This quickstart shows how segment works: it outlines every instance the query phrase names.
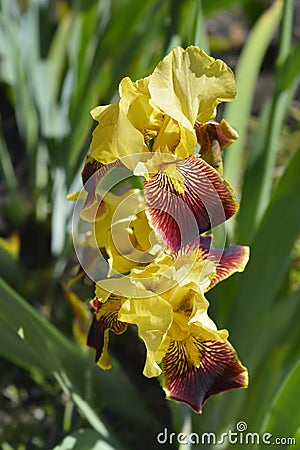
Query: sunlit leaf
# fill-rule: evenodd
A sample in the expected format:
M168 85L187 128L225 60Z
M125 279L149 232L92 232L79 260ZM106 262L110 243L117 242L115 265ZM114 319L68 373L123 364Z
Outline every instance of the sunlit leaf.
M263 318L262 311L267 314L268 309L274 302L275 297L289 267L291 252L294 243L300 232L300 214L299 201L300 179L299 175L300 159L300 147L290 161L275 189L269 206L266 211L252 243L250 260L238 289L234 311L231 321L232 335L236 336L240 343L240 348L244 351L251 346L252 336L256 334L261 327Z
M121 447L116 447L111 445L108 440L99 434L92 430L86 429L81 429L65 437L59 445L55 446L53 450L100 450L121 450Z
M101 416L104 408L117 412L120 411L127 421L138 424L143 428L146 422L150 430L152 426L157 427L156 420L145 408L130 382L122 372L116 368L108 373L102 371L94 365L88 354L83 352L79 347L69 340L27 303L0 278L0 319L4 324L0 330L2 336L1 347L3 356L13 361L20 361L23 367L29 368L31 364L34 364L33 368L37 368L56 379L67 394L71 397L81 413L97 431L109 436L109 432ZM11 353L15 348L18 354ZM25 351L22 357L22 347ZM20 340L24 343L24 347Z
M298 406L298 398L300 375L300 362L299 360L284 380L274 398L269 412L268 412L263 424L263 431L271 433L275 436L293 437L299 428L300 418L300 412Z
M249 119L253 102L255 89L261 65L265 54L281 17L283 3L281 0L277 0L259 19L251 31L250 35L247 40L237 64L236 71L237 96L235 101L226 107L226 118L232 127L239 131L239 139L226 151L224 169L224 176L238 193L240 192L241 175L244 162L244 153L249 123Z

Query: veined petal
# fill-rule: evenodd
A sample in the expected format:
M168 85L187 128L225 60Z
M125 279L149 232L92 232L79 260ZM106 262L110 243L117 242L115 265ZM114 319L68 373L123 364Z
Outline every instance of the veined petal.
M127 328L127 324L118 320L118 313L122 303L121 299L110 298L106 303L97 303L97 310L94 315L92 324L88 334L87 343L88 346L94 348L96 351L96 356L95 361L102 369L106 370L111 368L111 364L108 355L108 346L109 330L113 331L116 334L122 334Z
M86 160L82 173L82 179L85 191L88 192L80 215L82 219L92 223L104 218L108 212L108 207L102 200L99 190L100 183L107 174L114 168L124 168L123 164L119 159L109 164L104 165L88 154Z
M232 389L242 387L247 387L248 381L247 369L243 367L239 360L233 347L226 341L225 342L201 340L200 338L193 337L184 341L178 341L172 340L165 356L162 360L162 364L164 377L164 388L168 398L184 402L188 404L194 411L198 413L202 411L202 406L209 397L215 394Z
M179 176L175 178L165 171L160 171L149 180L145 181L145 196L149 214L153 227L160 232L171 251L175 253L202 233L224 222L235 214L238 209L238 204L230 187L211 166L198 157L190 157L184 160L179 160L174 163Z
M221 150L229 146L232 142L238 138L238 134L228 123L224 118L220 123L213 121L205 123L195 122L195 129L198 143L200 144L201 148L200 154L202 159L203 159L220 173L222 173L222 161Z
M221 149L225 149L227 147L239 137L237 132L233 129L225 119L222 119L220 123L215 121L211 121L204 123L196 122L194 125L198 142L201 146L201 150L207 152L207 151L215 139L218 143Z
M200 243L200 247L202 251L201 256L201 260L211 260L215 265L215 273L210 277L211 281L210 285L207 287L206 291L211 289L214 285L227 278L236 272L242 272L244 270L249 258L249 246L230 245L224 249L211 248L212 236L201 236Z
M162 111L179 122L187 128L192 130L196 120L206 122L214 117L216 107L220 102L233 100L235 96L235 85L234 76L231 70L223 61L215 59L209 56L202 50L194 46L190 46L185 50L180 47L175 47L158 65L151 76L149 84L149 90L152 98Z
M94 223L98 218L105 216L108 211L108 209L104 202L103 203L96 193L97 187L100 181L98 172L103 166L103 164L95 160L89 153L86 158L85 164L81 174L84 187L87 193L83 208L80 215L83 220Z
M82 179L84 187L87 191L91 191L94 186L98 187L99 184L106 174L111 170L115 168L123 168L125 167L122 161L118 160L114 160L114 161L108 164L103 164L94 158L91 154L87 154L86 160L84 168L82 172ZM95 179L92 186L89 188L89 182L91 178Z

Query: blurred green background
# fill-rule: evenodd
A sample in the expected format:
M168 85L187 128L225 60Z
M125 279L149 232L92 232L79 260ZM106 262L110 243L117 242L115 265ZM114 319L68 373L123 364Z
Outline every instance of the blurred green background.
M274 438L296 438L296 445L282 440L279 448L300 448L300 125L299 77L300 73L300 4L292 1L236 0L0 0L0 277L0 441L2 450L53 449L152 450L156 448L187 449L193 445L180 445L175 438L163 445L157 444L156 435L167 427L169 434L214 432L218 436L229 430L236 431L238 421L246 421L249 432L271 433ZM80 188L80 173L94 125L89 112L96 105L109 103L115 98L119 82L126 74L135 79L148 75L173 46L198 45L215 57L220 57L235 71L238 95L236 101L219 111L239 133L240 139L224 152L225 177L233 186L241 203L239 215L226 226L227 242L251 246L251 258L245 273L236 275L209 292L210 312L219 328L228 327L231 340L250 375L250 388L216 396L206 404L202 415L192 414L186 406L165 400L159 381L142 377L145 350L132 332L112 339L113 369L106 373L93 365L94 354L85 348L84 337L91 318L86 302L92 295L92 286L87 283L82 287L80 299L66 288L66 281L73 275L76 262L72 247L71 230L72 203L66 200L66 194ZM200 448L264 448L264 443L230 444L206 444Z

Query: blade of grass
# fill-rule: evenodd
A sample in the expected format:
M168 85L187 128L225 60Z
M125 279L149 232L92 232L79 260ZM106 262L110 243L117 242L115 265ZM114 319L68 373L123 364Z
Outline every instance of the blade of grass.
M261 312L262 307L265 312L274 301L279 288L288 270L292 247L300 232L300 214L299 201L300 181L299 175L300 159L300 147L291 159L274 192L270 203L258 228L251 249L251 258L244 274L240 279L230 320L230 326L231 334L239 344L241 354L246 356L249 350L251 351L253 336L256 336L261 328L263 318Z
M110 445L109 441L99 434L92 430L86 429L81 429L65 437L62 442L53 448L53 450L74 450L78 449L83 450L99 449L104 450L118 450L125 447L118 447Z
M267 311L262 312L264 319L261 324L261 328L255 338L255 343L247 353L246 362L250 376L250 382L249 387L246 392L245 398L240 408L239 414L246 418L249 426L255 430L260 430L263 419L270 409L270 404L284 376L288 373L289 369L300 356L299 347L299 336L293 339L290 334L290 330L295 330L294 319L299 316L300 309L299 298L300 292L298 291L290 295L283 299ZM293 354L293 358L290 358L290 354Z
M0 337L1 343L0 353L1 357L12 361L16 364L28 370L32 370L34 368L41 370L44 368L30 347L26 343L22 337L22 327L18 331L11 327L5 320L0 317Z
M25 60L31 68L36 55L36 41L32 38L35 28L36 11L34 11L30 8L27 13L21 16L15 1L2 0L1 23L1 27L3 31L11 68L13 75L13 93L17 119L20 130L24 137L26 142L26 146L32 157L38 138L38 117L33 103L31 94L28 88L29 85L27 77Z
M209 16L213 14L231 7L232 6L238 3L241 4L248 2L250 0L240 0L242 1L234 0L216 0L212 1L208 0L203 0L203 9L205 16Z
M17 194L17 181L12 163L6 144L1 131L1 117L0 120L0 166L1 170L6 186L9 191L11 195L15 197Z
M256 338L256 343L255 347L252 347L247 354L247 365L251 368L253 377L255 370L262 360L262 359L267 357L267 355L273 346L279 345L287 339L291 345L292 341L290 334L287 330L291 330L293 327L294 318L299 316L300 310L300 305L299 301L300 297L300 291L297 291L284 298L263 313L264 322ZM268 326L272 322L272 327Z
M289 52L278 68L276 76L277 76L277 80L276 85L279 92L283 91L287 89L299 78L300 74L300 42L296 42L291 48Z
M244 154L249 121L255 89L260 68L265 54L281 17L283 4L282 0L277 0L261 17L253 28L237 64L236 73L237 97L235 101L227 105L225 112L225 116L228 121L234 128L238 130L239 138L224 154L224 176L232 186L236 193L240 193L241 174L243 169L244 161Z
M281 90L282 80L285 76L282 68L289 56L288 45L291 33L291 22L292 2L290 1L284 3L282 32L280 40L281 44L276 67L275 82L274 91L270 100L265 107L259 123L252 137L249 147L249 157L244 177L244 181L239 218L238 239L242 242L250 242L269 201L273 185L273 175L277 152L279 147L281 129L295 90L295 85L294 81L295 75L290 77L291 84L287 85L284 81L286 88L284 91Z
M27 351L31 351L38 360L45 373L57 379L67 394L71 396L81 412L96 430L102 432L107 429L101 418L103 409L110 410L117 415L121 412L129 426L136 424L139 430L151 430L159 427L155 419L145 408L138 394L129 381L120 370L116 368L108 373L102 371L91 362L88 354L83 351L60 333L56 328L47 321L4 282L0 278L0 318L15 330L15 346L20 345L20 338L19 329ZM12 338L12 331L2 341L2 346L7 347ZM6 352L5 356L14 361L14 356ZM23 365L28 364L33 361L23 359Z
M300 418L299 401L298 392L299 394L300 371L300 359L282 383L272 402L271 408L264 420L261 431L271 433L275 436L293 437L299 428Z
M194 9L192 17L194 18L192 23L188 25L191 31L190 36L189 43L193 42L193 44L198 46L208 53L209 53L209 43L206 28L205 18L203 12L203 2L200 0L193 3L193 9Z
M275 90L271 109L272 113L270 119L270 127L267 134L265 153L266 155L263 174L262 178L261 191L257 208L255 224L258 224L268 204L270 198L272 187L273 177L273 173L281 128L290 102L290 94L289 90L281 92L275 86ZM280 35L280 42L279 53L277 61L277 66L281 66L288 55L290 49L293 24L293 0L288 0L284 1L282 29ZM294 92L294 86L292 86L290 91Z
M47 61L49 65L49 68L53 85L53 95L57 100L59 93L64 73L65 67L67 60L67 53L68 47L70 40L70 36L72 31L73 19L73 14L71 10L69 13L65 14L58 24L58 26L52 39L47 56Z

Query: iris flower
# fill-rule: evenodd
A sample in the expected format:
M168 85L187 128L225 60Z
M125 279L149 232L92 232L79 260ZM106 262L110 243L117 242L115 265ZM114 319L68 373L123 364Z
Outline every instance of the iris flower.
M108 354L109 331L121 334L131 325L137 326L139 337L144 341L146 348L146 361L143 374L148 377L153 377L163 373L163 385L168 398L187 403L194 411L201 412L203 403L212 395L234 388L246 387L248 380L247 371L240 362L235 351L229 342L227 330L219 330L207 314L209 304L203 295L218 282L226 278L236 271L242 271L248 259L248 247L230 246L222 252L211 248L211 236L204 236L200 248L188 255L183 254L174 261L171 256L163 255L145 267L131 270L129 277L103 280L97 283L95 297L91 303L95 311L93 320L88 337L88 345L96 349L96 362L102 369L109 369L111 365Z
M239 136L225 120L215 122L217 107L220 103L233 101L235 96L235 83L233 73L225 63L209 56L197 47L191 46L186 49L176 47L158 64L151 75L135 82L127 77L120 82L118 103L97 107L90 112L98 124L94 131L89 153L82 173L84 204L80 216L88 226L84 246L97 251L108 266L106 272L101 269L96 280L95 296L91 303L94 313L87 341L88 345L96 350L96 363L104 370L112 368L108 352L110 332L121 334L130 326L136 327L139 338L144 342L146 350L145 366L143 372L146 377L162 376L164 389L168 398L187 403L194 411L201 412L203 405L210 396L231 389L248 386L248 371L240 362L234 349L228 340L228 330L219 330L208 314L209 303L204 295L215 285L235 272L243 271L249 256L249 247L231 245L223 250L212 247L212 236L205 233L233 216L238 211L238 203L229 185L222 177L222 151ZM105 189L106 180L114 179L113 169L123 169L142 180L142 189L127 188L117 193L113 185Z
M237 212L238 206L235 196L230 187L222 177L219 156L220 150L237 137L236 132L224 121L220 123L214 122L217 105L223 102L233 101L235 96L235 84L233 72L223 61L214 59L197 47L191 46L185 50L179 47L174 48L158 65L150 76L134 82L128 77L122 80L119 88L120 100L114 104L96 107L91 113L98 124L94 131L89 158L93 158L99 166L99 180L114 167L128 167L134 174L144 176L144 188L147 207L152 224L160 233L171 251L175 253L199 235L224 222ZM200 155L197 149L200 144Z

